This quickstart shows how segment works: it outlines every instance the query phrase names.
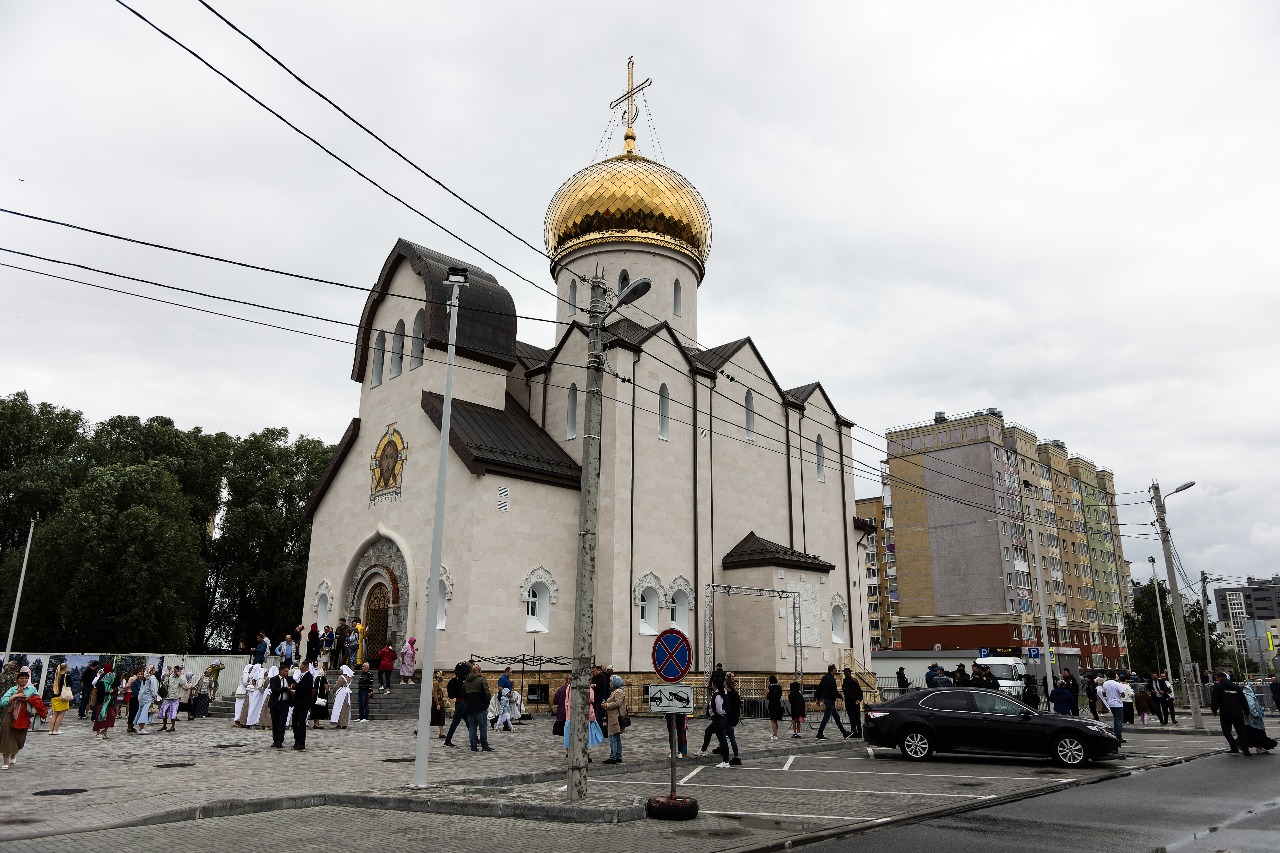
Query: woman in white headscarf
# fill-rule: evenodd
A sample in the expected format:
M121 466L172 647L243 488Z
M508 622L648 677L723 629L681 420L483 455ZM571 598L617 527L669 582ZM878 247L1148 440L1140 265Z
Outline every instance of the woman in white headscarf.
M235 711L233 725L240 727L245 727L248 704L247 698L254 664L249 662L244 667L235 691Z
M355 674L350 667L344 664L341 668L336 688L333 692L331 706L330 721L336 728L345 729L349 723L351 699L350 683Z
M266 674L261 664L254 664L250 674L250 683L248 689L245 725L249 727L258 726L262 728L268 727L261 717L266 698L266 689L267 683Z

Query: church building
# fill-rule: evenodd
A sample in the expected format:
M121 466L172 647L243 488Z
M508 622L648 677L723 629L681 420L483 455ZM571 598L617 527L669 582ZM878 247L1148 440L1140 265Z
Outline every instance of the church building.
M475 656L572 656L590 288L584 278L600 267L615 293L642 276L653 283L647 294L612 314L606 323L594 645L596 660L621 672L652 672L653 637L671 626L687 632L694 647L694 668L790 674L823 672L829 662L867 669L869 649L863 563L869 530L855 518L854 482L848 464L851 425L813 376L785 388L749 336L705 348L698 343L698 311L712 234L709 210L697 190L675 170L636 153L634 132L627 126L624 152L582 169L554 192L545 220L545 241L558 303L555 346L548 350L519 340L515 302L506 287L479 266L401 239L392 248L363 307L350 378L361 385L359 407L307 507L313 526L302 622L336 625L339 616L362 619L374 649L423 634L427 596L440 595L436 668ZM442 566L436 589L427 590L449 319L449 267L469 268L469 284L461 289Z

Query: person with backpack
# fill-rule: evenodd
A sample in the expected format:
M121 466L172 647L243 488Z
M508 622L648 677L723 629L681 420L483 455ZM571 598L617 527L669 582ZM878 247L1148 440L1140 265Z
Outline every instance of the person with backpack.
M863 687L853 675L851 668L847 667L843 670L845 678L841 686L850 723L850 729L855 737L862 737L862 718L860 706L864 698Z
M827 739L823 732L828 721L833 718L844 740L852 737L852 733L846 731L836 708L836 702L840 695L835 681L836 664L828 664L827 672L820 681L817 689L816 698L823 702L824 708L824 714L819 726L815 739Z
M731 766L729 762L730 755L726 735L726 724L727 718L725 685L726 677L723 670L715 670L708 691L706 714L711 721L704 732L704 739L700 755L708 755L708 747L713 734L717 740L716 753L722 756L722 760L716 767L727 768Z
M361 636L359 630L359 620L355 619L355 624L352 628L348 630L346 637L346 646L347 664L354 669L357 668L362 661L358 662Z
M478 663L472 663L470 673L464 681L463 688L467 710L466 714L470 747L472 751L494 752L487 741L487 713L492 693Z
M464 682L470 668L468 664L460 662L454 667L454 675L446 685L446 697L453 702L453 715L449 729L444 741L444 747L453 747L452 738L459 725L465 722L467 714L467 704L463 688Z
M729 766L740 766L742 763L739 756L739 750L736 738L736 727L741 720L742 702L740 695L736 689L734 673L728 672L725 678L725 738L732 749L733 756L729 761Z
M1040 699L1039 689L1036 683L1034 676L1028 675L1024 677L1024 684L1021 695L1021 699L1024 704L1033 709L1039 709Z

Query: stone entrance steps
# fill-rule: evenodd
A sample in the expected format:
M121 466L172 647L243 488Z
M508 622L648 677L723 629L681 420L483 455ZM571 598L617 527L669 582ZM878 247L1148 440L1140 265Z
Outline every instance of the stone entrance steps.
M379 693L376 687L369 700L370 718L375 720L382 719L417 719L419 710L420 695L420 685L393 685L390 694ZM210 706L210 717L231 719L234 711L234 698L213 700ZM356 717L356 697L354 689L351 696L352 707L351 719ZM332 697L333 682L330 687Z

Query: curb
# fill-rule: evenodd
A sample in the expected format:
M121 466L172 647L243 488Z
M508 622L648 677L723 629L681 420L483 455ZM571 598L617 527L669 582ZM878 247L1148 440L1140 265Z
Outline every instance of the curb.
M1117 770L1090 778L1054 783L1028 791L1016 792L980 802L961 804L866 821L844 823L784 839L777 839L763 843L726 848L719 853L769 853L791 849L798 846L842 838L888 827L915 824L943 817L985 809L1074 788L1119 779L1140 772L1187 763L1198 759L1225 752L1225 747L1187 756L1173 758L1140 767Z

